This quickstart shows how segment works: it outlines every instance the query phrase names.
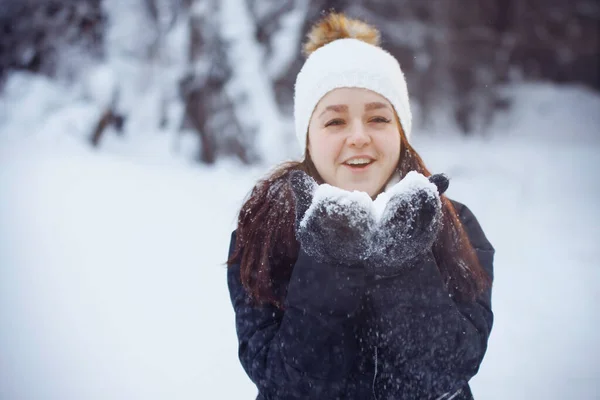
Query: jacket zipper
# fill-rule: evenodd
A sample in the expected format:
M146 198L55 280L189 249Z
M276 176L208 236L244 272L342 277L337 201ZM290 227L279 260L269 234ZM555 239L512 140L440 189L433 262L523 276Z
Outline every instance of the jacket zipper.
M375 346L374 357L374 362L375 366L374 369L374 373L372 387L373 399L378 400L375 389L376 379L377 379L378 367L378 350L377 346Z

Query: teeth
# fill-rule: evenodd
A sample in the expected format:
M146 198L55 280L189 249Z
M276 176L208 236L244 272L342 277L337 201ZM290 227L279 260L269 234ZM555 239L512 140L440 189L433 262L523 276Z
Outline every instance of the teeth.
M356 158L354 159L349 160L345 163L352 165L362 165L367 164L371 162L371 160L366 158Z

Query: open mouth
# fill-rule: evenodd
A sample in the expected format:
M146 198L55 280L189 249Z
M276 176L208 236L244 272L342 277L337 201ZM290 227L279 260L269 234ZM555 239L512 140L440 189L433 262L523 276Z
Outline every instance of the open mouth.
M343 164L346 166L354 170L360 170L368 168L375 160L368 158L355 158L353 159L348 160Z

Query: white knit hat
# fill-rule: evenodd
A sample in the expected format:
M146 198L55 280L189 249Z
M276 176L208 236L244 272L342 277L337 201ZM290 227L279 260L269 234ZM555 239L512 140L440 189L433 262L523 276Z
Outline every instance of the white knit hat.
M305 153L309 122L313 112L316 106L323 96L333 89L344 87L352 87L368 89L385 97L393 106L398 116L407 139L411 139L412 115L410 110L408 92L405 77L396 58L382 48L354 38L344 38L335 40L317 49L311 53L297 76L295 84L294 104L295 131L303 154Z

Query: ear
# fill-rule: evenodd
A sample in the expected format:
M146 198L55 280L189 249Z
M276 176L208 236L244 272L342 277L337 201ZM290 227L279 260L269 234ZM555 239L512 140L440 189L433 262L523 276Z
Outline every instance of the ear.
M435 184L438 190L440 196L448 189L449 185L449 178L444 174L436 174L429 177L429 181Z
M295 202L296 224L296 229L298 229L301 221L312 202L315 190L318 186L315 180L304 172L299 170L294 170L289 173L289 183L294 196Z

